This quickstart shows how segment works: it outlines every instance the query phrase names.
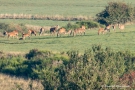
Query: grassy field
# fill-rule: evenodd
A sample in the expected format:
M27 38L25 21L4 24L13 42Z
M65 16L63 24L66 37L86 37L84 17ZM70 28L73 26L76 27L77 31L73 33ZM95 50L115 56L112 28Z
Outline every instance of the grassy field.
M131 25L126 25L124 31L120 31L117 27L115 32L111 30L112 31L103 35L98 35L97 33L98 29L97 28L89 30L86 30L86 35L81 36L79 35L74 37L65 35L61 36L62 37L51 36L47 33L44 33L44 35L40 36L39 35L35 36L31 36L31 38L30 39L26 38L26 40L20 40L15 38L11 38L9 39L6 37L1 36L2 29L0 32L0 52L5 52L4 54L8 53L17 54L24 54L24 55L30 51L28 50L34 49L43 50L48 50L54 52L65 52L71 50L79 50L80 53L82 53L87 49L91 48L94 45L102 45L103 48L108 47L109 47L115 51L122 51L129 50L134 53L135 49L135 25L133 24ZM88 16L95 17L95 15L103 10L109 1L113 1L111 0L0 0L1 5L0 6L0 14L22 14L43 15L48 15L53 16L57 15L66 16L72 16L72 17L81 15L84 16ZM23 79L9 76L0 73L0 89L8 90L15 89L23 88L29 90L28 88L30 88L31 80ZM63 26L70 22L70 23L74 23L77 21L66 21L44 20L40 20L20 19L0 19L0 23L17 24L31 25L40 26L53 26L59 24L57 25ZM116 60L111 59L110 57L111 62L109 62L107 69L103 63L103 72L108 69L109 73L107 79L109 79L112 74L110 73L111 71L116 69L115 64L110 63L118 60ZM43 90L43 86L39 82L35 81L33 83L33 89ZM119 1L123 1L132 5L135 6L135 0L116 0ZM120 61L116 63L116 67L118 63L121 69L126 64ZM101 70L100 68L98 73L97 74L96 69L93 73L92 78L96 76L93 76L98 74L102 76L102 74L100 74ZM97 64L93 64L95 69L96 66L102 68L101 66ZM130 63L127 66L134 68ZM19 32L19 39L21 36L21 32ZM115 74L113 71L113 75L117 75L119 73ZM125 61L127 61L122 58L120 59ZM88 67L92 67L91 63L90 66ZM118 69L120 71L118 66L117 70ZM123 63L123 65L119 64ZM9 55L10 57L10 54L6 54ZM108 60L108 57L107 59L104 60ZM4 87L7 86L9 87Z
M121 33L118 29L116 32L110 31L112 32L105 35L102 35L98 36L96 31L99 29L87 30L85 36L81 36L71 37L65 36L58 38L55 35L54 37L48 36L35 36L37 37L32 36L31 39L22 40L14 39L9 39L9 40L6 38L0 37L0 50L6 52L22 52L27 53L30 49L37 48L41 50L49 50L57 52L66 51L74 49L80 50L82 52L86 49L91 47L94 44L100 44L105 47L105 46L109 46L115 50L123 50L128 49L132 51L134 51L134 37L134 31L135 25L130 25L132 26L126 26L126 29L122 32ZM95 15L101 11L102 11L109 1L113 1L111 0L71 0L73 1L61 0L39 0L41 1L33 0L28 0L30 1L24 0L12 0L14 1L8 0L1 0L0 3L1 3L0 8L1 14L6 14L4 13L11 14L15 14L13 13L19 14L23 13L24 14L34 14L43 15L55 15L72 16L83 15L95 17ZM18 19L1 19L0 22L3 23L15 23L20 24L20 23L33 25L44 26L53 26L57 24L61 26L63 26L70 22L73 23L76 21L62 21L42 20L36 20ZM124 0L125 2L130 3L135 6L135 1L133 0Z
M60 21L46 20L33 20L19 19L0 19L0 23L4 23L2 22L6 23L11 24L23 24L28 25L41 26L46 26L44 27L49 26L54 26L58 24L60 26L64 26L68 24L69 23L75 23L75 21Z
M43 15L41 14L53 15L57 15L55 14L62 15L85 15L96 16L94 15L100 12L100 11L104 9L104 8L107 4L109 1L113 1L111 0L70 0L72 1L66 0L39 0L41 1L34 0L30 1L32 0L27 1L29 0L12 0L14 1L8 0L1 0L0 3L1 3L0 8L1 13L14 14L14 13L19 14L23 13L26 14L38 14ZM118 1L123 1L135 5L135 1L133 0L120 0ZM117 0L114 0L115 1Z
M30 39L26 38L26 40L19 40L15 38L13 40L12 38L8 39L6 38L8 37L3 38L2 36L0 39L0 45L1 49L0 50L6 52L21 52L25 53L32 49L46 50L50 50L55 52L59 52L71 50L79 50L81 52L89 48L91 48L91 46L95 44L99 44L103 46L104 47L110 47L116 51L121 50L129 50L134 51L135 45L135 38L134 34L135 32L134 30L135 26L133 25L127 25L125 30L121 32L120 31L117 27L116 32L112 31L109 33L104 34L106 35L97 35L97 31L98 29L87 30L85 36L76 36L74 37L65 35L61 37L52 36L48 35L38 36L31 36L31 38Z

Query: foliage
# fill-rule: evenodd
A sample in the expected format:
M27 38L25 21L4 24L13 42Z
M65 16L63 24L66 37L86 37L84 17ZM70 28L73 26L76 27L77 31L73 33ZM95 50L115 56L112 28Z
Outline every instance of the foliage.
M129 72L135 68L134 61L135 54L129 51L122 51L114 52L111 48L107 47L105 49L100 45L93 45L91 49L89 49L85 50L83 54L80 54L79 51L73 50L71 50L66 53L53 53L49 51L39 51L38 49L34 49L30 50L31 51L25 55L27 56L20 58L19 56L18 58L15 56L11 58L10 59L6 58L0 60L0 72L5 73L6 73L18 76L29 77L29 78L42 80L42 86L43 84L45 90L48 89L52 90L57 89L68 89L72 90L77 89L77 90L98 89L104 89L103 85L120 85L123 83L120 79L125 73ZM132 82L131 85L133 84Z
M83 21L77 22L75 23L80 25L80 26L84 25L88 28L97 28L101 25L95 21L91 21L93 20L89 21Z
M66 28L68 30L72 30L78 28L80 28L83 24L86 28L86 29L90 28L94 28L103 27L103 25L102 25L97 22L93 20L89 21L78 21L74 24L69 23L65 26L63 27Z
M69 30L71 30L81 27L77 24L73 24L69 23L66 25L62 27L66 28L67 32Z
M9 25L4 23L0 23L0 29L8 30L9 29Z
M135 19L134 14L135 16L135 11L133 6L131 4L127 4L124 2L119 2L121 1L116 2L112 1L113 2L109 2L108 4L109 5L104 8L106 9L96 15L97 17L97 21L103 24L112 24L121 23L125 23L131 21L131 22Z
M12 24L0 23L0 28L1 30L0 31L9 31L7 32L15 30L22 31L26 31L26 29L27 29L25 25L21 23L19 24Z
M50 58L52 53L49 51L40 51L37 49L32 49L32 51L31 49L27 55L26 53L26 58L31 59L36 58L37 60L40 56L40 58L45 58L50 56Z

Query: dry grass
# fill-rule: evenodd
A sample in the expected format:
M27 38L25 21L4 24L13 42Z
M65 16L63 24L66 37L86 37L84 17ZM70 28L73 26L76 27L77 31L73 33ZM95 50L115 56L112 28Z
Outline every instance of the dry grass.
M40 28L42 27L45 31L50 30L51 26L42 26L34 25L30 25L26 24L25 27L26 25L27 29L31 29L39 32Z
M35 14L37 15L27 14L22 14L24 13L20 14L9 14L5 13L7 14L0 14L0 19L27 19L42 20L53 20L68 21L83 20L89 20L93 19L93 17L84 15L73 16L69 16L57 15L39 15Z
M43 90L43 87L40 81L36 81L28 79L18 78L14 76L4 75L6 74L0 74L0 90Z

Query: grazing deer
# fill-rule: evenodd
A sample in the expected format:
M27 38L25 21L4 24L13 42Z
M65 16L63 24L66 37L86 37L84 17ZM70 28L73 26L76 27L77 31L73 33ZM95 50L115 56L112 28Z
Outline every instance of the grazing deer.
M73 33L73 37L74 36L78 34L81 34L82 36L83 32L85 36L85 26L83 26L80 28L74 29Z
M32 35L33 33L36 37L36 31L32 30L29 30L29 31L32 37Z

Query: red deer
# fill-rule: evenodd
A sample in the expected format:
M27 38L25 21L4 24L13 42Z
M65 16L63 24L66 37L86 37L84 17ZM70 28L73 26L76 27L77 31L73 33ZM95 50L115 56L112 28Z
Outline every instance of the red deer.
M59 27L59 25L58 25L54 27L51 27L50 30L50 34L55 34Z
M99 28L98 31L98 35L100 35L100 33L104 34L105 33L105 29L103 28Z
M32 35L33 33L36 37L36 31L32 30L29 30L29 31L32 37Z
M31 33L29 32L27 33L22 33L22 39L26 40L25 39L26 37L30 38Z
M111 25L107 25L104 30L108 30L106 31L110 32Z
M108 25L103 29L105 30L109 32L110 32L111 26L113 30L115 30L116 26L116 25L111 24L113 25Z
M60 34L61 37L61 34L66 34L66 29L64 28L60 28L62 29L59 29L57 33L57 38Z
M43 34L44 29L42 28L40 28L39 35L39 37L42 33Z
M3 34L8 36L8 38L13 37L14 39L14 37L18 38L18 31L14 30L16 31L8 32L5 31Z
M115 32L116 26L116 24L112 25L112 27Z
M12 31L18 36L18 31L16 30Z
M69 30L65 33L69 35L67 36L69 36L74 32L71 30Z
M82 36L83 32L85 36L85 26L80 27L82 28L78 28L73 31L73 36L78 35L76 34L81 34Z
M122 24L118 24L119 29L121 30L125 29L125 26Z

